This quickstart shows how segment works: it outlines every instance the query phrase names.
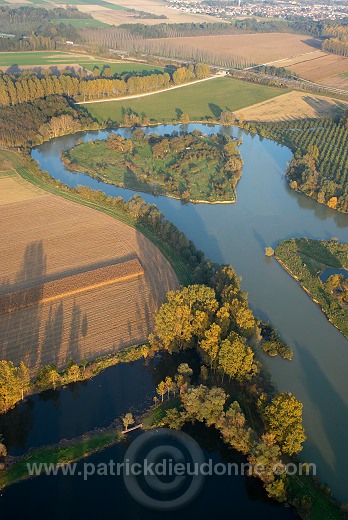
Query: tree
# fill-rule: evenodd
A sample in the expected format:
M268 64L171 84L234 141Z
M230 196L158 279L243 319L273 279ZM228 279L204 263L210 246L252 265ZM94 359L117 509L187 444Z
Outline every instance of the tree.
M195 72L197 79L202 79L208 77L210 73L210 69L209 65L201 63L198 63L195 67Z
M223 413L224 407L227 397L223 389L214 387L210 389L203 385L198 386L200 387L190 387L186 393L182 397L182 402L187 414L187 418L193 422L196 420L201 422L205 422L208 427L217 423Z
M192 368L186 363L180 363L177 370L178 375L183 377L185 383L189 383L190 381L190 377L192 376L193 372Z
M218 360L219 366L225 374L242 382L245 379L249 379L257 373L257 367L254 361L254 355L252 349L244 344L244 342L241 337L236 334L230 336L230 339L223 340L219 351Z
M22 360L18 368L18 374L19 382L21 390L21 396L22 400L24 399L24 395L27 390L28 390L30 383L30 376L29 371L25 364L24 364Z
M265 485L265 488L269 496L276 499L281 502L286 499L286 495L284 483L285 472L285 468L280 458L281 453L278 445L276 444L274 435L267 433L262 435L261 439L256 442L252 448L248 457L248 461L252 466L252 474L261 479Z
M213 367L218 355L221 338L221 327L215 323L213 323L208 330L206 330L204 339L199 343L199 345L205 353L206 352L210 359L211 367Z
M204 365L202 365L200 369L200 378L203 383L204 383L208 380L209 374L207 367Z
M162 304L155 318L155 339L166 349L170 352L187 348L192 342L195 337L203 337L205 331L213 317L218 307L214 290L209 287L201 285L191 285L180 290L168 292L166 301Z
M11 408L21 399L22 395L22 385L20 380L18 376L18 370L11 361L2 360L0 363L0 413L6 412L7 410Z
M231 303L230 307L231 313L239 330L242 335L248 337L252 334L255 329L255 319L252 312L249 308L247 302L238 298L234 298Z
M55 391L57 384L61 378L56 368L52 367L49 372L48 375L48 379L52 386Z
M235 123L236 119L236 117L233 112L229 111L222 111L220 115L220 121L222 124L227 126L232 125Z
M163 402L163 399L166 392L167 391L166 386L164 381L161 381L158 385L156 389L157 394L161 397L161 401Z
M84 359L80 362L80 366L81 365L83 370L83 374L85 374L86 368L88 364L88 361L85 359Z
M332 293L337 289L341 288L344 280L344 276L341 274L334 274L330 276L329 276L324 284L325 288L328 292Z
M68 378L74 382L78 382L76 381L80 378L81 372L79 366L75 364L74 364L69 368L68 373Z
M7 455L7 451L2 434L0 434L0 458L5 458Z
M306 438L302 424L302 410L303 406L301 402L296 399L291 393L283 392L272 399L271 403L263 407L264 409L263 415L266 426L269 432L274 435L277 442L280 446L283 452L290 455L302 451L302 444Z
M171 377L167 376L165 379L165 385L167 392L168 399L169 399L171 390L174 393L176 386Z
M145 137L145 133L143 129L139 128L135 128L132 133L132 139L140 141L144 140Z
M132 413L127 413L122 419L122 421L126 431L127 431L129 426L135 423Z
M251 429L246 427L246 420L238 402L234 401L229 407L220 422L218 426L225 442L231 445L234 449L246 455L250 450L252 445L253 433Z
M175 408L170 408L172 409L166 410L166 414L163 421L165 425L169 426L169 428L180 430L184 424L186 419L185 418L185 414L181 413Z
M184 114L181 114L180 118L180 122L185 125L189 123L190 122L190 118L188 114L186 113L182 113Z

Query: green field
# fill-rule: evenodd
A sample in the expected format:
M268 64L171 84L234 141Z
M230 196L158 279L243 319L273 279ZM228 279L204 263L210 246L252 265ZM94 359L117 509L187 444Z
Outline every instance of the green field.
M89 112L101 122L110 118L115 121L122 121L122 109L130 109L140 114L144 112L147 116L159 122L168 122L178 120L178 113L183 112L188 114L191 120L196 121L209 117L217 120L222 110L228 110L235 111L285 93L290 90L253 84L229 78L217 78L217 79L182 88L128 101L112 101L85 105Z
M88 70L93 71L94 66L98 66L100 70L106 65L110 67L113 74L117 73L121 75L126 73L130 74L141 73L148 73L148 72L161 74L165 71L160 67L140 63L122 62L115 63L106 61L91 60L87 61L78 60L78 64L84 67Z
M139 63L125 62L127 61L117 62L111 62L90 58L82 54L73 54L56 51L40 51L36 52L0 52L0 67L23 66L41 66L68 65L77 64L91 71L96 65L101 69L106 65L110 66L113 74L117 73L120 74L128 73L130 74L143 72L162 73L163 69L160 67Z
M93 432L89 432L82 436L69 441L63 441L58 444L46 447L41 447L34 450L30 451L11 466L1 472L0 479L0 489L19 481L30 478L28 470L27 464L35 464L45 463L59 465L71 463L80 460L117 443L121 440L119 433L113 428L109 428L97 433Z
M16 65L20 66L31 65L46 65L69 64L76 63L79 58L75 55L73 56L67 53L56 51L38 51L36 52L0 52L0 66L11 66Z
M87 5L89 4L107 8L113 10L126 10L126 8L125 7L102 0L71 0L70 2L69 0L69 5L75 5L82 4ZM58 4L62 4L66 5L66 2L60 0L55 3Z
M72 26L79 29L90 28L95 28L106 27L109 25L108 24L100 21L93 18L70 19L66 18L62 18L60 19L53 19L49 21L54 24L58 25L61 23Z

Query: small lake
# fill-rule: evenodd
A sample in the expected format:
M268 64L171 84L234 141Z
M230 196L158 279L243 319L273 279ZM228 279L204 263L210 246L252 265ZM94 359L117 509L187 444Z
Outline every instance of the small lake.
M348 270L344 269L340 269L328 268L320 274L320 281L324 283L331 275L338 274L342 275L345 279L346 278L348 277Z
M257 316L272 323L294 350L294 359L290 362L275 358L263 357L279 390L290 391L304 403L304 424L308 438L300 458L317 464L319 477L329 485L339 500L348 503L348 487L346 481L346 468L348 464L348 446L346 440L348 428L348 384L346 375L348 364L348 342L327 320L319 308L273 258L266 258L263 251L266 246L275 247L281 239L296 237L306 237L314 239L328 239L334 236L343 242L348 242L348 217L291 190L287 185L284 175L291 153L287 148L270 141L237 129L195 124L181 128L190 131L197 128L205 133L223 132L242 139L243 175L237 187L237 204L228 205L186 204L170 198L141 194L147 202L155 203L165 215L214 261L232 264L238 274L242 276L242 288L248 292L250 304ZM72 147L78 139L105 139L109 132L101 131L62 137L43 144L31 153L34 159L55 178L71 186L86 185L94 189L101 189L109 195L130 198L135 192L103 183L84 175L66 170L60 159L61 151ZM170 133L181 129L171 125L163 125L146 132ZM90 414L97 413L98 403L92 401L88 405ZM34 481L18 485L17 489L36 485ZM75 422L85 414L80 405ZM127 128L117 131L126 137L131 134ZM45 412L40 417L39 427L44 428ZM99 426L98 420L96 415L95 427ZM59 395L56 406L62 401Z
M32 447L56 442L63 438L72 438L96 427L108 427L110 423L130 410L135 414L142 412L152 404L156 386L168 374L173 376L179 363L187 361L197 375L200 367L199 357L193 352L186 352L179 355L162 355L146 362L140 361L110 367L91 380L70 385L63 389L42 394L28 399L7 414L0 417L0 430L7 438L10 455L20 455ZM142 507L130 496L120 476L91 476L86 480L81 476L42 476L16 484L2 491L0 495L1 519L24 518L46 519L49 510L50 519L83 520L118 518L151 520L164 518L162 512ZM190 519L197 515L204 519L232 508L237 517L294 520L295 516L291 509L267 499L259 480L245 476L226 475L205 477L204 487L194 501L179 512L181 518ZM197 440L207 461L212 460L213 464L232 462L239 465L246 461L241 455L224 446L217 432L199 425L189 429L188 433ZM83 462L98 464L122 463L129 445L140 433L132 432L120 443L88 458L78 463L77 470L83 472ZM169 511L165 513L169 520L176 520L178 513Z

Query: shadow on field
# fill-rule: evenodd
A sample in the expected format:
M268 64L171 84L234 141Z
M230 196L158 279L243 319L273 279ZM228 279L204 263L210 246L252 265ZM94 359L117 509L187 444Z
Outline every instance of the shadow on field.
M3 309L0 315L0 359L12 360L16 365L23 361L33 373L41 366L49 364L60 366L66 365L70 359L77 361L83 358L80 342L80 338L87 335L88 327L87 316L83 314L78 304L74 301L71 309L64 308L63 301L51 302L49 306L39 302L44 298L44 281L46 277L47 263L42 241L37 241L29 244L25 249L22 265L13 280L3 279L0 284L0 295L13 295L7 300L12 307Z

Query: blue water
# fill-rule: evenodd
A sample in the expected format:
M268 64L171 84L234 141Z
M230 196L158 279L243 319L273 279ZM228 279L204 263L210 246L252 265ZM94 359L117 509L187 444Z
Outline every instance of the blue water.
M348 450L346 439L348 428L348 387L346 373L348 362L348 342L326 319L324 315L299 286L272 258L266 258L264 254L265 245L275 247L280 240L292 237L307 237L315 239L326 239L336 236L342 242L348 242L348 216L337 212L289 189L284 178L284 173L291 154L289 150L269 140L234 129L200 125L188 125L188 131L197 128L207 133L222 131L244 139L240 150L244 161L243 174L237 188L238 202L232 205L185 204L173 199L143 194L144 200L152 202L214 261L232 264L242 279L243 289L248 292L250 304L259 318L270 320L294 351L294 358L292 362L271 358L264 358L279 389L290 391L304 403L304 424L308 438L300 458L317 464L319 477L330 485L338 499L348 502L348 491L346 481L346 468L348 464ZM84 140L107 137L108 132L88 132L83 134L63 137L44 144L32 152L35 160L54 177L71 186L82 184L105 191L108 195L131 197L134 192L99 182L83 174L75 174L65 169L60 159L61 151L71 147L81 136ZM156 128L157 133L169 133L179 128L169 125ZM122 129L120 133L129 136L129 130Z

